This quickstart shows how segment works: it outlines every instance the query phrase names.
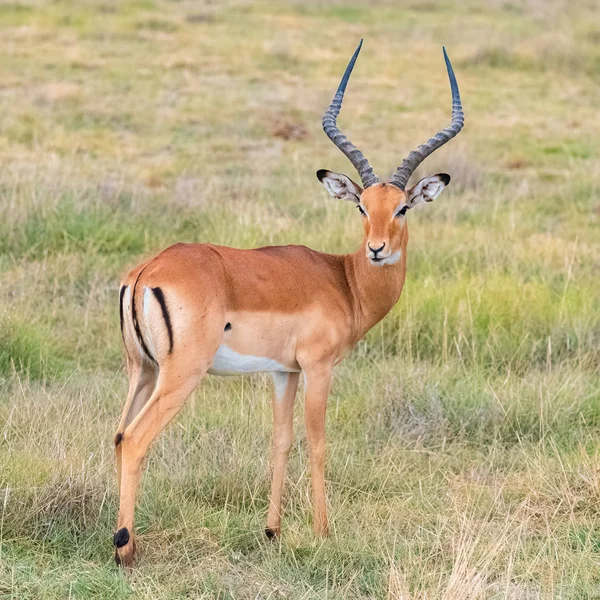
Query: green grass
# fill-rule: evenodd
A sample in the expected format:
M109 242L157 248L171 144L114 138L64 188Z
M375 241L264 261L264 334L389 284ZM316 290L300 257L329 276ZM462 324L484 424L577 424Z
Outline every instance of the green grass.
M13 2L0 5L4 39L0 55L0 353L0 598L445 598L594 598L600 594L599 487L600 451L600 171L598 159L599 9L594 3L434 1L423 2L165 2ZM326 541L313 537L301 394L296 411L296 438L288 470L282 540L272 545L263 536L268 500L271 419L267 378L223 380L209 376L151 451L136 515L140 560L134 573L125 574L114 566L111 540L118 506L112 440L126 392L117 303L119 278L128 267L175 241L203 241L243 247L297 242L328 252L352 252L361 240L361 222L348 203L334 203L319 186L313 172L324 167L352 174L351 167L320 131L320 117L360 36L366 41L339 122L383 176L393 170L408 151L449 120L449 93L439 46L448 47L461 86L467 122L464 133L420 167L420 175L447 170L454 180L440 200L411 214L407 282L400 302L337 369L329 403L327 476L332 534ZM283 124L304 133L290 139L281 134Z

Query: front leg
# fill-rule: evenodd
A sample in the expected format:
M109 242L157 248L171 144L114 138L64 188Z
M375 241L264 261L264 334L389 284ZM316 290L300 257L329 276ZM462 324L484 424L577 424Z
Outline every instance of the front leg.
M324 474L325 450L325 428L326 406L330 388L332 369L332 364L319 364L305 370L306 380L305 416L313 494L313 504L314 516L313 527L316 534L327 535L328 531L326 504L326 496Z
M279 535L281 519L281 502L286 465L293 438L293 420L294 402L300 373L290 373L272 372L274 383L272 404L273 414L273 471L270 501L267 520L266 535L271 539Z

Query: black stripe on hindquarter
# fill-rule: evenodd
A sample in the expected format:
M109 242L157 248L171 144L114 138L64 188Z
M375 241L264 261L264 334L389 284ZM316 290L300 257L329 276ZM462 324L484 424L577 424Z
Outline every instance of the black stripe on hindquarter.
M131 305L132 318L135 331L140 344L144 352L150 360L156 364L158 364L157 362L150 352L144 340L139 324L137 317L136 305L135 300L135 295L137 284L142 273L144 269L142 269L139 274L133 287Z
M169 354L171 354L173 350L173 333L170 315L166 302L164 294L161 288L155 287L156 288L151 288L153 293L161 308L163 318L167 329L169 340Z
M120 327L123 339L124 341L124 308L123 304L124 294L126 290L127 286L122 286L120 290L120 300L119 302L120 304L119 308L120 312Z

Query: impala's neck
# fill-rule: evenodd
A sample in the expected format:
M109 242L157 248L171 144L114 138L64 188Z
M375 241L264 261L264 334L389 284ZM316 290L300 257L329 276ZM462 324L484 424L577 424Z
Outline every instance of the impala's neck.
M359 340L377 323L387 315L399 298L404 284L406 269L406 251L408 239L408 229L404 233L401 249L401 257L395 264L379 266L372 265L366 255L366 238L357 252L344 256L346 273L351 288L355 311L355 343Z

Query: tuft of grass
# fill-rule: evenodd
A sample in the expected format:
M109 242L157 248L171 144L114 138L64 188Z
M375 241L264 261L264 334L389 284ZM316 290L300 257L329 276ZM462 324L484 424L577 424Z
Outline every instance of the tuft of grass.
M59 349L53 346L51 335L46 327L13 319L2 322L0 332L0 381L8 378L14 373L18 373L22 376L34 380L60 376L64 367L64 360Z

